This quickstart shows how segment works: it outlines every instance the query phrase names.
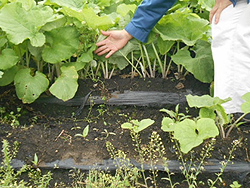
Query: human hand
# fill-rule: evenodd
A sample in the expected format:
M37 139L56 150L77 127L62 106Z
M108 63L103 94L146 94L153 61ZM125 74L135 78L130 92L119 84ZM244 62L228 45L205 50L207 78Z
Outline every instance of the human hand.
M230 5L232 4L232 2L228 0L216 0L215 6L214 6L210 12L209 19L211 24L214 16L215 16L215 23L216 25L219 21L220 17L222 11Z
M133 36L129 34L126 30L122 29L124 30L103 31L101 31L102 35L107 36L107 38L101 41L96 44L98 47L95 51L96 54L100 56L107 53L108 54L104 57L107 58L108 58L112 55L117 51L121 49L127 44L129 40L133 38Z

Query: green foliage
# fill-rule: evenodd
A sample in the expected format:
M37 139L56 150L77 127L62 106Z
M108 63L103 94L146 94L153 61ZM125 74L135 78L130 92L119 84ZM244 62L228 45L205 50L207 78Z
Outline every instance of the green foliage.
M74 136L79 137L86 138L89 132L89 125L87 125L83 130L82 134L77 134Z
M25 188L29 188L33 187L33 185L36 187L40 187L47 188L51 179L52 179L52 173L50 172L43 174L39 168L34 169L30 166L28 165L24 165L19 169L17 170L12 167L11 164L12 159L14 159L17 153L18 149L18 143L14 142L13 148L11 151L9 143L6 139L2 141L3 145L2 150L3 155L3 159L0 168L0 179L1 179L0 183L0 187L6 187ZM29 182L31 182L34 184L29 183L23 180L19 179L22 174L28 172L29 180Z
M191 46L195 44L197 40L202 38L204 33L208 30L208 21L204 19L199 18L196 14L190 13L190 10L187 9L183 11L176 11L175 13L169 14L162 18L156 27L156 32L160 34L161 38L165 41L166 40L175 41L179 41L179 40L185 43L186 45Z
M13 128L18 128L16 127L20 126L19 118L21 117L21 110L22 110L21 108L17 108L15 113L14 111L7 112L5 107L0 107L0 123L4 124L8 124Z
M24 104L25 103L31 103L35 101L40 95L42 93L46 90L49 84L49 82L45 75L42 73L37 71L34 75L31 75L31 69L27 68L26 68L18 71L14 79L16 90L18 98L22 100Z
M63 100L64 101L71 99L74 95L77 90L78 86L77 79L78 79L78 75L76 69L75 71L75 67L71 66L73 67L61 67L61 74L50 88L50 92L58 98Z
M197 146L201 144L204 140L209 138L213 138L219 135L219 131L213 119L207 118L201 118L196 122L192 120L188 119L183 120L183 121L176 123L173 134L174 138L178 140L180 144L180 148L183 153L188 153L192 149Z
M46 0L41 2L32 0L17 0L13 1L1 1L0 8L0 58L1 62L0 69L0 86L6 86L14 81L18 97L25 103L32 103L45 91L49 90L54 96L65 101L71 99L75 94L78 88L76 82L80 78L90 77L95 79L103 73L103 78L110 78L117 68L122 70L131 65L132 76L137 74L142 77L154 77L159 70L163 77L167 77L171 67L172 62L176 63L179 71L179 65L183 66L198 79L204 82L210 82L213 76L212 72L213 70L211 56L209 49L210 29L208 25L208 14L214 1L213 0L205 1L197 0L191 1L178 1L176 5L166 14L151 33L147 44L143 44L141 49L138 41L132 40L121 50L108 59L94 55L93 52L96 48L95 44L100 33L100 30L117 29L122 29L128 24L141 0L100 0L102 1L92 0L85 1L77 0L72 1L62 0ZM66 77L63 70L63 66L76 68L72 69L69 77ZM191 48L180 48L180 43L183 43ZM195 57L191 57L189 52L196 53ZM37 78L41 78L42 83L38 83ZM65 87L64 91L60 94L61 89ZM29 89L24 89L26 85ZM32 73L28 71L30 68Z
M17 55L16 55L14 50L12 49L7 48L3 50L2 51L2 52L0 56L0 63L1 61L0 68L2 70L6 70L12 67L17 64L17 63L19 59Z
M188 48L187 47L183 48L176 53L176 54L172 56L173 61L178 65L183 65L186 69L188 71L194 75L196 79L197 79L205 83L210 83L213 81L214 73L212 54L210 46L210 43L209 43L205 41L199 40L194 47L195 57L192 57Z
M59 63L65 60L70 58L78 49L78 47L80 43L78 38L79 34L75 27L61 27L52 30L48 32L46 32L46 43L43 50L42 55L43 59L47 62L54 64Z
M144 119L140 121L136 120L132 120L129 122L124 123L120 126L124 129L128 129L134 131L135 133L139 133L141 131L145 129L154 123L156 121L149 119Z
M250 113L250 92L247 93L242 96L243 101L244 100L245 101L241 106L242 111L246 114Z
M31 44L36 47L42 46L45 42L45 38L44 34L40 32L41 27L45 25L47 22L51 22L55 19L55 15L53 15L53 11L50 7L44 6L45 7L35 6L28 9L22 6L22 3L18 2L14 2L6 5L0 10L0 26L7 34L8 39L14 44L18 44L22 43L25 39L30 39Z

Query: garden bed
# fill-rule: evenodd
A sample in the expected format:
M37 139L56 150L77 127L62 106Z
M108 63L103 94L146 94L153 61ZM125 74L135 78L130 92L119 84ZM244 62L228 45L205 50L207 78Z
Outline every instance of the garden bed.
M166 115L158 111L163 108L174 110L177 104L180 104L180 112L194 116L198 115L196 109L188 109L185 100L185 94L200 95L209 94L209 84L204 84L189 76L184 80L178 81L173 78L165 79L158 78L152 79L137 79L121 78L117 76L112 79L94 82L90 80L79 80L79 88L75 98L70 101L64 102L57 100L50 96L45 95L32 104L22 104L16 97L14 89L10 86L1 89L1 106L6 108L6 111L12 111L18 114L17 107L21 108L20 112L21 116L17 118L20 124L13 126L7 124L1 125L0 130L1 140L6 139L12 144L16 141L20 142L19 151L13 165L20 168L24 164L31 164L34 159L34 153L38 156L39 162L38 167L52 170L55 178L53 182L62 181L66 184L70 184L70 178L58 178L57 173L64 173L74 167L79 169L86 170L99 167L102 169L108 168L112 170L116 168L106 147L106 141L110 142L115 148L124 151L128 159L133 160L136 165L140 167L140 161L138 153L135 149L129 130L125 130L121 128L121 124L132 119L136 119L140 120L148 118L155 120L155 123L140 133L142 144L146 146L153 131L157 132L161 136L166 152L166 156L170 163L169 169L176 173L180 173L178 159L173 142L169 135L161 130L161 120ZM249 133L250 129L249 125L245 124L238 129L234 129L228 138L224 139L218 137L210 158L207 163L207 172L213 174L220 171L220 163L228 154L234 140L242 140L234 153L234 159L236 167L230 163L225 178L231 172L235 172L235 177L225 180L225 188L234 181L244 184L247 181L249 168ZM138 98L134 102L139 100L139 103L122 103L123 98L119 97L129 92ZM74 115L79 109L82 104L85 97L91 91L92 91L83 108L77 116ZM81 134L86 126L89 126L89 133L85 138L74 135ZM175 102L160 103L172 97L174 98L178 96L178 103L174 100L169 100ZM159 171L164 171L163 164L160 162L156 164ZM163 98L159 102L152 92L156 92L155 95ZM198 155L203 146L199 146L195 155ZM92 104L96 100L103 101L98 104ZM60 169L52 169L57 166ZM114 103L109 102L113 99Z

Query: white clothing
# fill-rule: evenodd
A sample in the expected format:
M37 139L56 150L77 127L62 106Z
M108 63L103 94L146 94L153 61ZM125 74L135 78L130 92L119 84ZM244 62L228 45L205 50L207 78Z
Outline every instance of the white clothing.
M233 100L223 104L223 105L227 113L234 113L241 112L241 104L244 102L241 98L245 93L250 92L250 4L242 0L237 2L236 6L231 5L222 11L220 18L219 24L212 24L212 50L214 62L215 75L214 78L214 96L223 99L229 98L230 96Z

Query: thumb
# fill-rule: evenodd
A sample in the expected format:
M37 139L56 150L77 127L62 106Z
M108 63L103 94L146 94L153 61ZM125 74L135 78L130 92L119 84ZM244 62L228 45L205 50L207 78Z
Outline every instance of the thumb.
M105 31L101 30L102 35L107 36L108 36L112 33L109 31Z

